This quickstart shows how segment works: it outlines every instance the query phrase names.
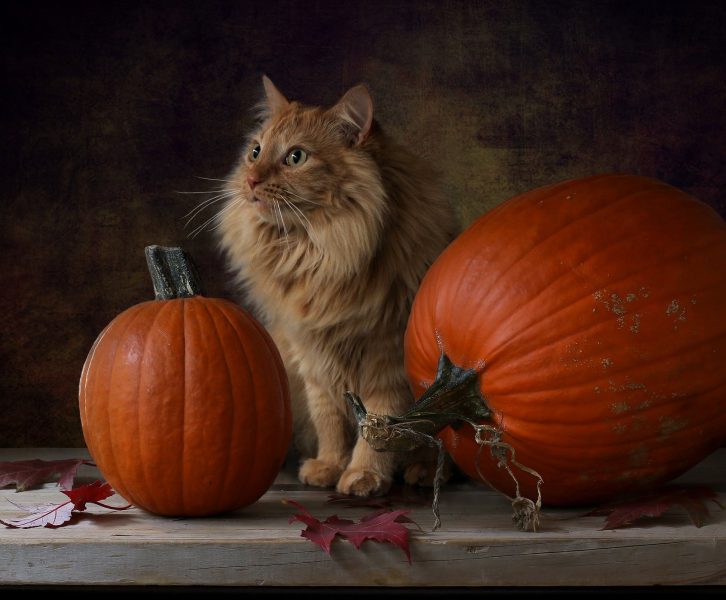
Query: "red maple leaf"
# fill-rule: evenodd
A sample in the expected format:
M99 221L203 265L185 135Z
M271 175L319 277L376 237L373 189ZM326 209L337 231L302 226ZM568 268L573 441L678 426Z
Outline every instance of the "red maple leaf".
M85 511L88 503L96 504L105 508L116 510L127 510L131 505L116 507L100 502L113 495L114 491L109 484L98 480L71 490L62 490L62 493L68 496L69 500L61 503L30 506L11 503L30 514L25 517L9 521L0 520L0 523L12 528L59 527L68 522L72 517L74 511L79 512Z
M606 522L602 529L615 529L628 525L644 517L659 517L669 509L677 506L683 509L696 527L701 527L710 513L706 502L710 500L723 509L725 508L718 499L718 493L706 486L699 485L695 486L667 486L603 505L584 515L591 516L607 515Z
M14 484L18 492L26 490L46 482L57 481L62 489L71 489L79 466L83 465L96 466L92 462L85 459L69 459L46 461L38 459L0 462L0 488Z
M290 517L289 522L299 521L307 525L300 535L321 547L326 553L330 554L333 540L338 536L350 542L358 549L367 540L390 543L402 549L410 564L411 558L409 543L409 529L402 523L415 523L406 516L410 511L405 509L393 510L381 509L365 516L357 522L347 519L341 519L336 515L331 516L322 521L313 516L302 504L292 500L283 500L284 503L297 507L301 512Z

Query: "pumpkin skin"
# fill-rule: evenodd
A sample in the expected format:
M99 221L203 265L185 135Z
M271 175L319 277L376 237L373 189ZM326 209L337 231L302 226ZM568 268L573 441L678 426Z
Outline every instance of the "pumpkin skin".
M277 348L263 327L248 313L228 300L196 296L145 302L132 307L117 316L97 338L83 366L79 395L81 422L87 447L101 472L115 490L132 503L155 514L174 516L203 516L231 511L254 503L272 484L283 462L291 439L291 418L287 378Z
M503 432L501 440L514 448L518 462L542 475L542 502L553 505L588 504L670 480L696 464L726 440L726 224L714 210L683 192L656 180L626 175L602 175L548 186L514 197L478 219L447 248L427 273L415 299L405 337L405 366L415 395L419 397L435 377L442 350L458 367L479 369L480 390L493 414L490 423ZM515 483L486 447L479 455L471 426L465 424L439 433L454 462L470 477L486 481L509 496L515 496ZM536 499L535 478L513 467L523 495Z

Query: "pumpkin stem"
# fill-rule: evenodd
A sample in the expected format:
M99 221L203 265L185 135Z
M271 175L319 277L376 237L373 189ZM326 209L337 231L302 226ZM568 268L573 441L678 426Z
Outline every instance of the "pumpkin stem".
M432 385L428 387L409 412L417 415L431 413L440 415L439 431L446 425L450 425L456 428L460 425L462 420L484 420L491 417L491 412L483 395L480 390L479 381L480 372L484 367L468 369L457 367L442 350L439 360L436 378Z
M453 363L443 352L440 357L436 379L410 409L401 415L379 415L367 412L363 403L357 395L348 391L344 396L351 408L358 423L360 435L375 449L381 451L404 451L413 449L422 445L416 434L434 436L448 425L456 429L464 423L486 420L491 416L491 412L479 388L479 370L460 368Z
M189 297L203 294L201 282L196 268L189 254L179 247L166 247L155 245L145 247L145 254L149 271L153 284L156 300L166 300Z

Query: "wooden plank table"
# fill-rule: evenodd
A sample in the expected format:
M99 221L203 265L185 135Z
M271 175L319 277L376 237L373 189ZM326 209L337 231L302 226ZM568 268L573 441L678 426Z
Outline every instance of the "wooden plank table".
M603 517L583 517L584 509L544 509L539 533L524 533L513 529L509 500L483 486L469 481L443 487L441 498L442 529L431 533L433 519L429 503L411 505L411 516L422 528L412 534L410 565L402 551L388 544L365 542L359 551L343 540L334 541L331 556L300 536L301 524L287 522L296 509L282 502L283 498L301 502L320 520L332 514L356 520L371 510L328 503L329 490L310 489L298 483L291 472L284 470L268 492L256 504L230 515L201 519L162 518L134 508L120 513L89 507L88 515L63 528L13 529L0 526L0 585L250 586L612 586L681 585L716 586L726 585L726 512L713 505L710 519L701 529L692 526L685 514L675 511L658 520L635 527L602 532ZM8 500L30 505L66 500L53 483L40 488L16 494L13 488L0 489L0 519L8 520L22 515ZM703 483L726 495L726 451L724 447L683 476L679 481ZM0 449L0 461L34 458L50 459L88 457L84 449ZM100 477L93 467L81 467L77 481L88 482ZM113 496L107 503L121 505L124 499Z

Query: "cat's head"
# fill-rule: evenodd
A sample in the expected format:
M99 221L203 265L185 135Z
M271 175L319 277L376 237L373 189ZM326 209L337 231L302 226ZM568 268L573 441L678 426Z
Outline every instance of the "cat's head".
M239 164L233 175L234 183L247 210L260 221L289 230L310 229L310 221L323 219L329 221L350 210L376 211L383 210L380 206L369 206L371 198L380 200L384 195L379 168L371 154L374 134L373 105L368 89L363 85L352 87L332 108L312 107L289 101L267 77L263 77L265 96L262 107L262 120L256 131L251 135Z

